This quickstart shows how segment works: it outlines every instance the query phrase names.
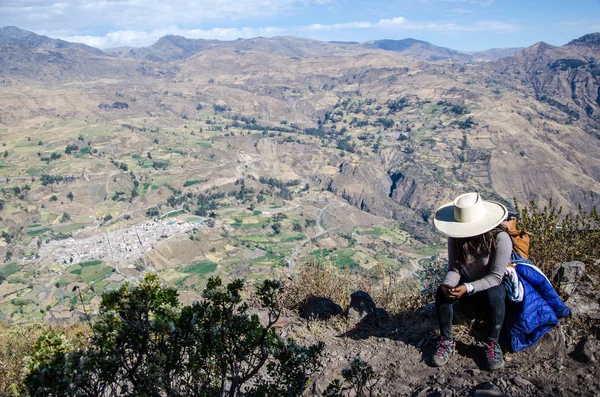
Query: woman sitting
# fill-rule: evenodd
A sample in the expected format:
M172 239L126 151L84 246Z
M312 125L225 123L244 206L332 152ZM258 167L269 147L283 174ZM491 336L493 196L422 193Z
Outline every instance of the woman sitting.
M506 269L511 257L512 243L510 236L496 227L506 219L508 211L502 204L483 200L478 193L468 193L458 196L455 200L440 207L435 213L434 224L437 229L448 237L448 272L436 295L436 307L441 336L432 360L432 365L441 366L446 364L450 356L455 350L455 342L452 335L453 305L459 301L472 304L476 301L485 305L487 314L487 325L489 336L487 341L486 356L488 368L493 371L504 366L504 358L498 341L504 320L506 291L502 281Z

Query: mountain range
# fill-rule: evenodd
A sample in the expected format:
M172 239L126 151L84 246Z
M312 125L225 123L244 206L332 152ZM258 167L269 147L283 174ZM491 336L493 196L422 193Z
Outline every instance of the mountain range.
M233 41L197 40L167 35L150 47L103 50L37 35L11 26L0 30L0 83L5 88L0 96L0 123L9 133L40 117L94 118L125 123L145 116L161 127L171 117L195 118L196 108L222 106L228 117L254 117L273 124L293 123L300 128L319 128L327 134L345 128L346 140L357 146L378 147L368 157L355 153L344 159L326 146L318 148L320 160L293 152L294 160L277 159L299 176L335 193L358 208L377 215L425 223L436 204L464 189L479 189L498 199L546 202L552 197L567 208L590 207L597 204L600 191L600 154L598 148L600 113L599 33L590 34L559 47L538 43L524 49L507 49L467 54L411 39L352 43L326 42L290 37L259 38ZM353 113L347 109L371 101L383 104L401 100L403 105L397 108L374 106L365 113ZM125 101L129 107L123 112L104 111L102 106ZM338 172L324 174L321 162L333 165ZM279 145L275 152L286 152L285 145ZM331 141L339 146L339 135Z

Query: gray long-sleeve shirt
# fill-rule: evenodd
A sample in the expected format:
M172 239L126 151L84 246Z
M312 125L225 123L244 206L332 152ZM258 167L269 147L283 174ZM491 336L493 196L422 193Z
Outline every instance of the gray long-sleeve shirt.
M499 232L495 238L495 251L493 255L474 254L467 263L458 263L456 256L456 240L450 237L448 240L448 272L443 283L455 287L460 283L461 274L469 281L473 288L473 293L482 291L498 285L502 282L503 275L509 262L513 246L510 236L505 232Z

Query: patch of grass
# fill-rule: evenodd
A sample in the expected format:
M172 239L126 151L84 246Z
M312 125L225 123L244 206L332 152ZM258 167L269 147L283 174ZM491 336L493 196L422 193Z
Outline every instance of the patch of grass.
M17 263L8 263L0 268L0 272L4 274L5 278L19 271L20 267Z
M257 216L262 214L262 211L258 210L254 210L253 212L253 216Z
M140 193L141 195L145 195L148 191L151 185L150 183L144 183L143 182L141 191Z
M11 300L11 302L13 305L21 307L22 306L26 306L35 303L33 299L17 298L15 298Z
M160 219L163 219L177 216L186 212L182 210L175 210L177 211L172 211L161 216Z
M266 237L261 235L257 236L253 236L251 235L249 236L237 237L237 240L244 242L264 243L268 243L269 241Z
M301 240L305 239L307 237L302 233L295 236L293 236L282 239L281 240L282 243L294 241Z
M212 148L212 145L210 143L206 142L197 142L196 144L202 147L207 148Z
M357 230L356 233L362 235L371 235L378 236L386 234L387 230L379 227L375 227L371 229L365 229Z
M90 260L92 261L88 261L80 263L81 266L84 267L93 266L101 264L103 262L100 260Z
M52 230L50 227L46 227L36 230L29 231L25 234L27 234L31 236L37 236L45 233Z
M37 224L33 224L26 227L29 228L36 228L42 225L38 223L35 223Z
M339 250L335 252L335 253L333 258L334 262L340 269L344 269L348 268L353 269L359 267L359 263L353 258L354 252L350 250Z
M71 283L73 281L66 279L60 279L57 283L58 287L63 287Z
M313 251L308 255L315 257L325 257L329 255L332 251L328 249L320 249Z
M88 282L98 282L102 280L113 273L113 268L108 266L100 265L96 265L94 266L89 266L82 268L81 275L83 281Z
M173 284L178 288L182 288L185 281L191 276L187 275L181 278Z
M209 180L207 179L203 179L199 180L186 180L186 181L183 186L183 187L187 187L202 183L206 182Z
M416 254L426 256L432 256L436 254L437 254L438 250L436 248L430 247L426 247L424 248L420 248L413 251Z
M21 279L23 278L11 278L6 281L10 284L27 284L27 280Z
M40 175L42 171L41 169L34 168L30 168L26 170L25 173L30 176L38 176Z
M82 267L79 265L74 265L68 268L67 269L68 272L75 275L81 275L82 273Z
M230 225L230 226L244 229L249 229L260 228L262 227L262 223L242 223L236 222L231 224Z
M201 275L211 273L216 270L217 264L209 261L205 262L199 262L192 264L186 266L180 269L183 273L190 274L199 274Z
M83 225L75 223L74 224L70 224L57 227L55 230L56 232L61 233L69 233L75 230L81 229L84 228L84 225Z

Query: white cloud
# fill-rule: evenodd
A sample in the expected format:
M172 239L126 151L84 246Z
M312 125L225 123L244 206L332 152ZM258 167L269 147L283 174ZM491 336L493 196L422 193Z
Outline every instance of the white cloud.
M100 48L108 48L124 46L132 46L136 47L149 46L165 35L177 35L192 39L205 39L234 40L238 38L251 38L261 36L267 37L285 34L287 31L281 28L273 27L252 28L248 27L241 28L215 28L206 30L200 29L189 29L167 28L155 30L149 32L133 30L122 30L111 32L104 36L86 36L63 34L65 35L47 34L52 37L57 37L70 42L77 42Z
M434 31L440 32L459 31L467 32L472 31L478 31L501 32L506 33L518 31L521 27L518 25L502 21L486 20L478 21L473 24L468 25L445 21L417 21L409 20L403 17L396 17L389 19L382 19L375 23L365 22L353 22L330 24L329 25L317 24L302 27L301 30L314 31L330 31L348 29L367 28L384 29Z
M43 30L60 29L66 26L76 29L104 26L111 26L124 29L145 30L148 26L191 25L200 25L205 23L267 17L290 11L311 4L304 0L161 0L154 1L140 0L0 0L0 26L13 25L32 30Z
M331 24L315 24L303 26L286 28L280 27L258 27L195 29L181 29L176 26L165 27L152 30L125 29L112 31L103 36L83 35L77 34L75 30L57 30L43 31L42 33L52 37L56 37L69 41L83 43L94 47L105 48L124 46L149 46L165 35L178 35L192 39L205 39L234 40L238 38L269 37L280 35L287 35L302 34L302 32L328 32L355 29L371 29L417 31L454 32L484 32L507 33L518 31L520 26L501 21L477 21L472 24L468 25L445 21L415 21L402 17L396 17L388 19L382 19L376 22L360 21Z
M370 28L374 26L372 23L366 22L350 22L346 23L326 24L325 25L321 24L314 24L303 27L301 27L301 30L312 31L330 31L348 29L355 29Z

